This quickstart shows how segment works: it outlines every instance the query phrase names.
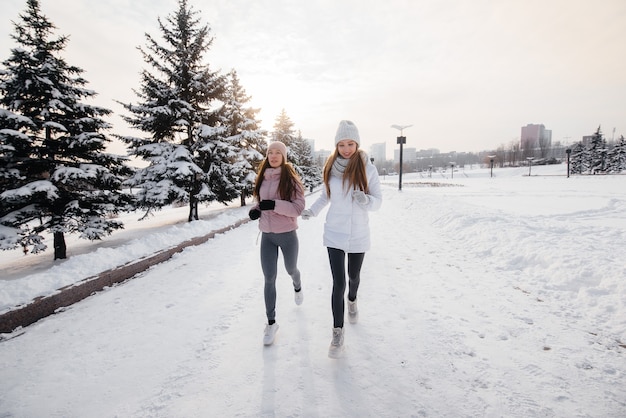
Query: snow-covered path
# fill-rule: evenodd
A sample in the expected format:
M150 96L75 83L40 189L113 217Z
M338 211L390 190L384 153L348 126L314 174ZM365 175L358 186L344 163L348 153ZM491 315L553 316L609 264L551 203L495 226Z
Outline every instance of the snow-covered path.
M374 417L617 417L626 415L626 364L623 265L615 258L626 243L626 197L600 191L592 202L588 196L597 186L585 188L586 204L563 210L580 196L579 187L562 190L562 179L548 185L538 178L532 192L512 181L505 192L493 183L466 181L464 187L412 187L408 183L400 193L391 185L384 189L384 206L371 216L373 248L366 256L359 295L360 323L353 326L346 321L346 355L337 361L326 357L332 326L330 307L331 278L325 249L321 244L323 217L300 222L300 261L305 297L303 306L295 306L289 277L279 268L277 314L280 329L274 346L263 347L264 310L256 223L250 223L182 253L126 283L93 296L0 342L0 417L205 417L209 416ZM529 201L544 203L521 210L519 205ZM583 235L591 231L600 232L593 242ZM582 254L589 254L586 273L583 268ZM579 238L575 251L571 240Z

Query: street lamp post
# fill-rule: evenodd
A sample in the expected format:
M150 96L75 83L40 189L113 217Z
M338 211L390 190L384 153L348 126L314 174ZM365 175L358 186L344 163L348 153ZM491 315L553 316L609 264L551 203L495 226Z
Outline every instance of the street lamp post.
M397 137L397 142L400 146L399 159L399 186L398 190L402 190L402 184L403 162L403 146L406 142L406 137L403 136L403 130L414 125L391 125L391 127L400 131L400 136Z
M491 155L489 156L490 162L490 177L493 177L493 172L494 160L496 156L495 155Z
M572 150L569 148L566 149L567 159L567 178L571 177L570 176L570 155Z
M528 175L530 178L531 174L532 162L534 159L534 157L527 157L527 159L529 163L529 173Z

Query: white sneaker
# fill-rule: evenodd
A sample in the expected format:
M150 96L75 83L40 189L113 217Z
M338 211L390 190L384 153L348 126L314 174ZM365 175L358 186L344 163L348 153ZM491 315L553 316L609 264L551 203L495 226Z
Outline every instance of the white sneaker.
M294 298L296 305L301 305L303 302L303 293L302 288L300 291L294 292Z
M350 323L355 325L358 321L358 312L357 301L356 299L353 301L348 300L348 318Z
M333 337L329 349L328 356L335 359L340 357L344 349L344 339L343 328L333 328Z
M278 323L275 322L274 324L270 325L266 325L264 332L263 344L267 346L273 344L275 337L277 331L279 327Z

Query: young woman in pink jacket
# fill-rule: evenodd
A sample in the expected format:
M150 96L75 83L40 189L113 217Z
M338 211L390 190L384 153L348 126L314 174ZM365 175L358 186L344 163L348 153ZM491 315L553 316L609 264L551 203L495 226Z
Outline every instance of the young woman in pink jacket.
M300 275L297 265L299 243L296 231L298 227L297 218L301 213L305 206L304 188L292 165L287 162L287 147L281 142L276 141L269 144L266 159L261 163L256 180L253 195L258 203L249 212L250 219L254 220L259 219L259 228L262 232L260 252L261 264L265 280L264 293L266 312L268 322L264 332L264 345L272 345L279 326L276 322L276 286L278 250L282 251L285 267L292 280L295 294L295 304L301 305L303 298Z

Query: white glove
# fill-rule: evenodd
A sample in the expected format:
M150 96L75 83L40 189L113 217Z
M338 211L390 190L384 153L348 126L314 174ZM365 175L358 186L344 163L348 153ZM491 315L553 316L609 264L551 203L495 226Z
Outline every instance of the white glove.
M311 217L315 216L311 210L307 209L306 209L302 211L301 215L302 219L307 220Z
M353 193L353 197L355 201L359 204L364 206L368 204L369 202L369 196L364 193L363 191L359 190L354 190Z

